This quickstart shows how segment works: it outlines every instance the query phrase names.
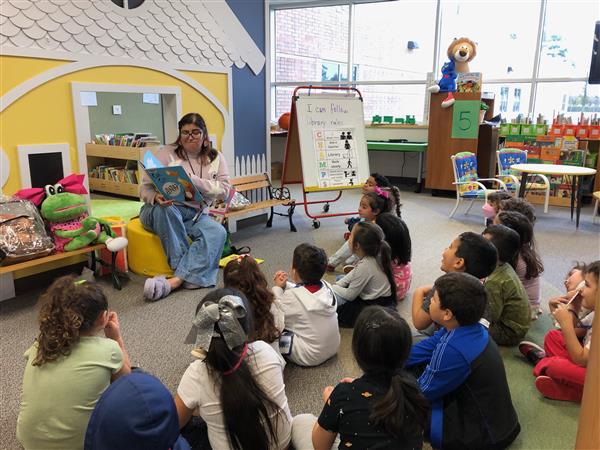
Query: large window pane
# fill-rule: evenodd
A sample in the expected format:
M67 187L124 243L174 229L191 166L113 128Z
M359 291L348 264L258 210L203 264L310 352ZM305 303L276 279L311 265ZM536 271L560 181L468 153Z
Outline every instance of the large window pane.
M425 84L419 85L361 85L357 86L363 95L364 103L364 119L369 122L374 115L386 116L403 117L407 115L414 115L417 122L422 122L425 97Z
M353 37L354 49L354 62L358 67L357 79L361 81L425 80L427 72L432 71L432 59L434 44L436 2L431 0L417 1L400 1L365 4L356 4L355 9L355 32Z
M584 82L564 82L562 83L539 83L537 90L535 110L536 117L540 112L550 121L553 115L561 113L567 117L571 117L576 124L581 113L600 113L600 85L588 85Z
M336 66L338 79L344 72L347 79L348 36L349 6L344 6L325 7L279 10L275 11L275 82L296 81L327 81L324 77L337 76L329 72Z
M443 1L439 67L448 59L446 52L448 47L454 38L466 37L477 43L477 55L469 65L472 72L482 72L483 80L494 78L528 78L532 76L537 36L540 2L531 0L483 1ZM565 21L565 26L577 27L573 21ZM434 75L439 79L439 74Z
M277 120L283 113L291 111L291 104L293 91L296 87L288 87L277 86L275 89L275 93L274 97L275 101L275 107L272 111L272 119Z
M540 65L540 77L587 77L589 72L595 22L600 19L600 4L598 0L576 1L563 1L549 0L547 5L543 32Z
M494 115L501 114L502 117L509 120L516 117L520 114L525 117L529 114L528 113L531 91L531 84L527 83L484 83L482 87L482 91L487 92L492 92L495 94L494 101Z

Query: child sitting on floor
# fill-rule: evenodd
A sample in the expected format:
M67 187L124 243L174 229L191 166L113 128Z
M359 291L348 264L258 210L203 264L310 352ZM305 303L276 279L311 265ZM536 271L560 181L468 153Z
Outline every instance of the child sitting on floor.
M501 201L503 200L512 198L511 194L506 191L502 190L498 190L493 192L489 194L487 198L487 202L482 206L483 214L486 219L486 226L492 224L495 217L499 211Z
M529 299L522 283L510 263L514 260L520 246L520 240L517 232L503 225L491 225L484 230L483 236L491 241L498 251L498 266L486 281L485 286L489 299L489 307L485 317L490 323L490 335L498 345L510 346L517 345L524 337L529 329L531 318L530 314Z
M223 270L224 287L234 288L244 293L250 304L253 312L254 318L253 330L248 334L250 342L261 340L268 343L279 352L279 338L284 327L284 318L282 309L279 301L268 287L268 283L256 260L252 256L244 255L239 258L230 261Z
M501 201L499 211L516 211L522 214L534 225L536 221L535 210L531 203L526 200L522 198L516 197L512 197ZM497 220L493 224L498 224Z
M365 222L374 222L376 218L379 214L391 211L393 203L390 198L389 192L380 189L376 186L376 191L364 194L361 198L358 211L360 218ZM352 256L352 251L346 241L328 260L327 271L334 271L339 264L345 261L346 265L351 266L356 262L356 258Z
M406 366L417 374L421 373L418 382L424 395L431 403L430 426L427 433L433 448L502 449L511 444L521 430L517 415L513 406L502 359L496 345L489 337L487 329L479 322L487 304L486 291L480 280L466 273L449 273L436 280L430 310L431 316L442 328L431 337L414 345Z
M376 306L364 309L358 317L352 339L352 352L357 363L364 373L358 379L344 378L336 387L328 386L323 391L324 406L317 422L312 414L294 417L294 426L302 418L310 423L315 423L312 433L312 447L307 443L299 448L331 449L338 434L340 439L339 449L422 449L423 433L428 421L427 415L428 405L415 380L403 367L410 352L411 342L411 331L406 322L393 310Z
M255 449L284 450L288 448L291 438L291 416L285 391L283 376L284 363L279 353L262 340L250 342L249 335L252 331L253 311L243 293L231 288L213 290L205 296L198 305L192 328L186 341L195 345L192 354L199 359L190 364L181 378L175 399L181 429L190 421L194 413L198 414L207 424L194 433L189 428L184 435L189 442L205 442L207 437L212 449Z
M379 305L389 307L394 307L396 303L396 287L391 266L391 251L389 245L385 242L383 232L378 225L366 222L360 222L354 226L348 244L359 260L356 267L332 286L338 300L338 321L341 326L352 327L362 309L370 305Z
M539 392L545 397L556 400L580 402L582 397L587 365L589 358L594 312L579 320L580 309L584 308L593 312L598 293L598 288L600 277L600 261L595 261L584 269L584 286L569 299L566 304L562 302L553 308L553 316L560 326L561 330L552 330L547 333L544 340L544 349L531 342L524 341L519 344L519 349L535 366L533 373L536 378L535 385ZM579 342L582 336L584 342Z
M391 248L392 270L396 286L396 297L397 301L403 300L410 288L412 279L411 256L411 240L409 231L405 222L400 218L391 213L383 213L377 216L375 223L382 229L386 241Z
M497 222L514 230L519 234L521 245L517 254L516 261L512 264L527 293L529 300L532 320L537 320L538 315L542 313L540 306L540 299L541 295L540 284L540 276L544 269L542 261L536 250L533 228L533 224L522 214L516 211L501 211L496 218Z
M302 366L317 366L336 354L340 343L340 337L337 320L336 301L331 286L321 279L324 275L327 262L327 258L324 250L311 244L303 243L296 247L293 254L291 277L296 284L288 283L288 275L283 270L275 273L273 292L276 298L280 302L284 317L285 334L290 341L289 353L285 354L292 362Z
M57 279L41 297L43 304L39 314L40 332L34 344L25 352L26 364L23 380L21 403L16 430L17 438L25 449L54 449L83 448L86 429L96 403L110 383L131 370L127 353L124 348L117 313L108 310L108 302L99 284L76 280L71 275ZM102 331L106 337L97 336Z
M401 216L400 192L398 188L390 183L387 177L378 173L373 173L365 182L362 188L362 193L365 194L371 192L375 192L376 188L380 188L380 189L391 193L393 200L393 204L391 211L399 217ZM353 225L361 220L360 216L345 219L344 223L348 225L348 230L351 231ZM347 232L345 235L345 241L350 236Z
M455 272L464 272L474 276L479 279L484 279L493 272L497 264L497 252L494 246L481 235L471 232L464 232L452 241L442 254L440 270L446 273ZM414 327L429 336L435 331L435 326L431 328L433 321L429 313L431 299L433 292L431 285L425 285L417 288L413 294L412 305L412 318Z

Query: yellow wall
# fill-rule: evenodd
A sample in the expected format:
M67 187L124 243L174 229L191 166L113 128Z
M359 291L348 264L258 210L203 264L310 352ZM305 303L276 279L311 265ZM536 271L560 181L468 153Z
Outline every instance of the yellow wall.
M11 169L6 185L2 189L4 193L11 194L21 188L18 164L17 145L60 143L69 143L71 148L71 164L74 172L78 168L76 135L73 114L70 82L107 83L141 85L154 85L180 87L182 94L182 112L199 112L205 117L210 134L218 135L219 143L224 129L224 119L216 107L199 92L181 81L167 74L154 70L142 68L122 66L110 66L87 69L61 76L34 89L23 96L0 114L0 145L9 158ZM66 62L42 59L0 56L0 87L2 95L21 83L51 68L64 64ZM228 85L227 74L185 71L184 73L202 85L214 95L227 110L228 104Z

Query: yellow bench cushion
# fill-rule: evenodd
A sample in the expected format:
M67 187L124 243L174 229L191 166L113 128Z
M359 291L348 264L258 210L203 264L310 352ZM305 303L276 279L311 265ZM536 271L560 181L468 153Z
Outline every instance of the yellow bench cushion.
M129 241L128 248L128 259L129 269L137 274L151 277L159 275L173 276L173 271L169 265L159 237L145 229L138 218L134 218L127 224L127 237Z

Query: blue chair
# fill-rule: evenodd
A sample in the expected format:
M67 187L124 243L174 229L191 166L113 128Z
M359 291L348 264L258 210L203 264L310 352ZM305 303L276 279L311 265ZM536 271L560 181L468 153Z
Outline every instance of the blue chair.
M511 166L515 164L522 164L527 163L527 151L513 148L506 148L497 151L498 173L497 177L504 181L508 190L518 193L520 188L520 179L521 173L512 169ZM542 174L529 174L528 177L532 182L527 182L526 190L539 191L545 191L544 213L548 212L549 199L550 193L550 183L547 177Z
M469 152L461 152L451 156L455 182L453 183L456 187L456 203L449 217L453 217L461 201L466 199L471 201L465 213L468 214L475 200L483 200L487 203L487 198L489 194L498 190L507 190L506 185L502 180L495 178L479 178L477 172L477 165L476 154ZM501 189L488 189L481 181L492 181L498 185Z

